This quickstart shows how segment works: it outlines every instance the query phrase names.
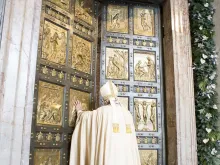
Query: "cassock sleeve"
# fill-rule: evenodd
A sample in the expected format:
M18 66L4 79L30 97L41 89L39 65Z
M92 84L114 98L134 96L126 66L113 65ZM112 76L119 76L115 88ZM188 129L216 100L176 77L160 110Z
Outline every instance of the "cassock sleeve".
M73 133L71 145L70 164L71 165L98 165L100 161L104 161L99 159L104 156L99 154L104 154L105 149L104 148L105 144L103 136L105 136L106 124L102 123L108 121L105 117L106 115L103 114L102 108L98 108L97 110L80 112L78 115L75 129Z
M92 131L97 131L95 130L91 130L93 129L92 120L94 115L92 114L95 112L91 111L87 111L85 112L80 112L77 116L76 126L72 136L71 146L70 161L70 165L85 165L90 163L88 163L89 159L89 155L88 151L90 150L90 138L89 138Z

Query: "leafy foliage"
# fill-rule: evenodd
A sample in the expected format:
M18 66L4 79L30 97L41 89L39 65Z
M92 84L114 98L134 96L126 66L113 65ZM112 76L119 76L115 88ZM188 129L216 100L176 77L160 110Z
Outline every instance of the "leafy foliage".
M215 50L215 43L213 39L214 33L214 25L213 21L214 9L212 4L213 0L189 0L189 7L191 30L192 46L192 50L194 69L194 82L195 94L196 116L197 131L198 163L200 165L212 165L218 153L218 149L217 140L219 140L219 134L217 129L216 124L218 120L217 101L216 85L217 69L217 54Z

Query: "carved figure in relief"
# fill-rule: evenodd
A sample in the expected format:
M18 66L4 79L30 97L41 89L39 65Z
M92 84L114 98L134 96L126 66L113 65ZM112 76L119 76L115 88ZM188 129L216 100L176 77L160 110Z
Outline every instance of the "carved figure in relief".
M50 47L50 41L51 35L51 31L47 23L45 26L45 28L43 38L44 38L45 46L44 44L45 48L49 49Z
M65 54L66 50L66 44L67 46L66 41L66 36L64 32L62 32L61 35L61 37L59 38L61 42L60 47L60 52L61 50L60 55Z
M72 67L76 69L77 70L87 73L91 73L91 53L92 55L91 48L91 42L88 41L82 38L75 35L73 37L73 46L72 63Z
M35 152L34 159L34 165L60 165L60 151L56 152L58 151L54 151L54 149L39 149Z
M136 115L136 130L139 131L156 131L156 104L154 100L150 99L135 99L134 103L134 107Z
M63 29L53 24L46 21L45 21L43 37L43 43L42 54L42 58L43 58L49 61L62 64L65 64L66 56L66 45L67 41L66 31Z
M134 7L133 11L134 11L134 29L134 34L137 35L149 36L153 36L155 35L154 28L155 28L154 21L154 10L149 8ZM145 43L147 42L143 42L143 45L147 44Z
M152 123L154 132L156 129L156 103L154 103L156 102L152 103L150 109L151 107L151 113L150 120Z
M145 58L143 58L143 55L147 56L146 55L146 54L137 53L136 55L135 53L135 59L134 61L135 65L134 74L135 72L134 78L135 76L135 80L140 81L154 81L156 80L155 73L155 64L154 60L150 57L149 57L150 55ZM137 54L137 58L136 56Z
M153 60L149 57L147 57L147 62L146 63L148 70L148 78L151 80L155 80L155 64Z
M157 165L157 151L155 150L140 150L141 164L144 165Z
M45 160L41 163L39 164L42 165L59 165L59 163L57 162L54 164L51 157L50 157L46 160Z
M119 13L114 14L116 15L111 15L111 28L113 29L117 28L120 28L119 17Z
M128 56L127 51L121 50L113 49L113 52L108 52L108 59L106 67L106 74L107 78L122 79L128 79ZM109 54L112 53L114 54Z
M143 68L141 60L139 60L135 67L135 74L139 76L140 77L141 77L145 74L144 67Z
M113 57L109 57L109 60L107 68L107 73L108 77L112 77L114 75L115 71L113 61Z
M62 87L57 86L52 84L41 82L40 83L39 96L38 100L37 113L37 123L40 124L59 125L61 124L62 106Z
M107 10L107 31L111 32L124 33L128 33L128 6L116 5L110 5L109 3ZM119 43L120 41L120 39L116 39L116 43Z
M147 31L151 30L152 22L149 10L144 11L146 10L142 10L141 14L140 15L141 19L141 23L143 30L147 30Z
M50 41L52 45L51 49L52 47L52 55L54 55L56 59L56 54L57 50L58 42L59 37L57 32L55 32L53 36L52 36Z
M143 109L143 116L145 124L147 121L147 116L148 118L147 113L147 106L148 106L146 101L143 101L142 105Z

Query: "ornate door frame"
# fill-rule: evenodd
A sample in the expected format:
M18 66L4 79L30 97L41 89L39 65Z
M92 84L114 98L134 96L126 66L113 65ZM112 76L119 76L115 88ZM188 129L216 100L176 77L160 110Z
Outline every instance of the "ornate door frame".
M111 80L118 86L119 92L119 100L126 102L126 106L130 111L134 118L135 126L137 122L137 111L135 106L137 102L146 102L146 114L155 113L156 118L155 119L155 128L149 131L139 130L136 128L139 148L142 159L142 161L147 161L147 157L152 153L154 164L163 164L165 157L164 145L165 141L164 136L164 122L163 118L164 114L163 105L162 62L162 55L161 50L162 44L161 40L160 11L160 7L156 5L144 4L145 3L139 4L135 2L131 3L122 3L110 1L104 4L102 14L101 60L100 75L100 84L103 85L106 81ZM140 10L146 12L153 12L153 17L151 14L152 22L152 35L134 34L137 33L147 33L134 27L135 25L138 26L138 20L135 16ZM119 62L120 51L128 54L127 55L128 59L127 63L128 73L127 77L118 77L115 73L120 70L110 73L110 65L114 66L116 55ZM153 75L146 75L152 77L147 80L142 80L135 74L138 63L137 62L138 59L142 61L140 65L143 65L145 58L150 58L153 66ZM119 14L125 18L119 18L119 21L128 20L123 30L118 30L116 33L115 29L110 29L110 14L107 13L112 12L121 13ZM148 107L152 107L150 113L148 109ZM150 116L148 116L146 120L148 121ZM155 108L152 108L154 102ZM154 113L152 109L156 109ZM140 107L139 103L137 107Z
M43 0L41 13L41 22L38 47L37 69L36 74L35 85L34 104L32 124L30 158L30 164L37 165L45 162L55 164L68 164L69 158L70 143L76 115L76 111L74 110L74 100L80 100L86 111L94 107L95 83L96 59L97 47L97 14L98 4L92 1L66 0L59 1L55 0ZM87 12L83 7L87 4Z
M1 143L2 147L0 157L3 164L8 164L12 163L29 164L29 157L31 130L31 125L34 97L33 93L35 82L36 64L38 39L39 35L41 6L41 0L28 1L26 6L23 1L15 0L13 1L6 1L6 8L3 26L2 41L0 52L2 58L0 67L1 77L0 86L2 90L0 93L0 112L2 113L0 123L1 127L6 129L0 129ZM166 129L168 137L167 140L167 161L169 165L197 165L196 146L196 131L194 107L193 78L191 59L191 46L188 16L188 0L167 0L162 4L164 25L164 35L163 40L164 44L165 90L165 98L166 120L168 124ZM18 27L18 21L24 24ZM25 36L21 34L24 29ZM17 97L14 96L15 92Z

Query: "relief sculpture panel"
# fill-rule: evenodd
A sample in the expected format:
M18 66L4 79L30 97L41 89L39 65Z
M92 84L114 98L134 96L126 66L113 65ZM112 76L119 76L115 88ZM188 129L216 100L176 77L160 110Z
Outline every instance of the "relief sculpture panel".
M76 0L75 5L75 16L80 19L89 24L92 25L93 13L93 0Z
M74 103L78 100L82 103L82 106L83 110L87 110L86 111L90 110L90 93L84 92L77 90L71 89L70 92L70 102L69 106L70 104L69 113L69 126L73 127L75 126L76 116L76 112Z
M37 124L54 125L62 126L62 111L63 93L63 87L49 83L44 82L40 81L39 84L38 98L37 113Z
M146 8L142 8L136 7L134 9L134 34L136 35L153 36L155 35L155 31L154 10L152 9Z
M110 32L127 33L128 33L128 6L122 6L112 5L108 5L107 12L107 31Z
M76 70L84 72L90 74L91 72L91 65L92 47L92 43L76 35L73 35L73 39L72 50L73 48L72 55L72 68L76 69Z
M157 161L158 157L157 154L157 150L139 150L140 155L141 159L141 165L157 165L158 159Z
M115 79L128 80L128 49L110 48L106 48L106 78L109 79Z
M157 131L157 112L156 103L156 99L137 98L136 98L134 100L134 105L135 119L135 123L136 131L149 131L147 132L153 131Z
M70 5L70 0L48 0L50 1L58 6L63 9L69 11Z
M52 149L37 149L34 154L34 165L60 165L60 150Z
M47 21L46 20L44 24L43 39L42 54L42 58L52 62L57 63L63 65L65 65L66 57L67 36L67 31L62 28L57 26L54 24Z
M155 57L155 52L144 51L140 51L136 50L134 52L134 80L137 81L156 81L156 74Z

